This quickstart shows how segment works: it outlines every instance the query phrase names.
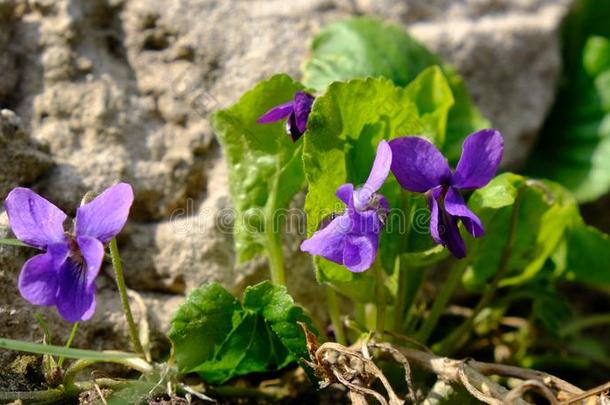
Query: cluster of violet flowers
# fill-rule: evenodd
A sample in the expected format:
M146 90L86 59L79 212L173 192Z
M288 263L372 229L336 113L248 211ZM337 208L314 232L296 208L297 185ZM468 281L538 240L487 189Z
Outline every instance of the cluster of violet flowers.
M467 206L459 191L483 188L494 176L502 159L503 143L501 133L492 129L485 129L469 135L464 142L461 157L454 172L450 168L447 160L437 148L425 138L408 136L380 142L377 147L376 156L368 178L363 186L358 188L351 184L343 184L336 191L336 195L346 206L345 212L337 216L301 244L301 250L342 265L352 272L362 272L371 268L377 256L380 237L390 207L385 197L378 192L391 172L406 191L425 194L431 212L430 233L435 242L446 247L457 258L466 257L466 248L458 227L459 220L473 237L480 237L485 233L481 221ZM17 239L43 252L26 261L19 276L18 287L21 295L32 304L42 306L54 306L65 320L72 322L90 319L95 311L95 281L104 259L104 246L121 231L125 224L134 198L132 187L125 183L119 183L107 189L90 202L80 206L70 226L65 230L66 214L50 202L28 188L15 188L6 197L5 206L11 228ZM295 143L306 131L308 119L315 97L305 92L297 92L293 100L272 108L256 121L263 124L286 119L286 131Z
M435 146L425 138L414 136L399 137L388 142L383 139L378 145L374 162L367 180L361 188L355 188L353 184L343 184L336 191L336 195L346 206L345 212L323 226L301 244L301 250L342 265L352 272L362 272L370 269L376 258L384 220L390 208L385 197L378 192L391 171L402 188L410 192L425 194L431 213L429 228L433 241L445 247L458 259L466 257L466 247L458 227L460 220L467 232L476 238L483 236L484 228L480 220L467 206L460 191L477 189L486 186L495 175L503 156L503 140L499 131L492 129L483 129L468 136L463 143L462 153L455 171L451 170L447 160ZM257 123L271 123L287 117L286 130L295 142L306 132L307 120L315 97L303 92L297 92L293 101L274 107L258 119Z

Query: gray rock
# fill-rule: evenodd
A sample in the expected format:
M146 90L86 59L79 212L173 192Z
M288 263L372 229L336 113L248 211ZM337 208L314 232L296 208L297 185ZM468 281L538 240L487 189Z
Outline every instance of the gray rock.
M471 94L483 113L505 137L505 151L504 166L513 169L519 168L529 153L544 119L554 99L560 64L558 26L567 10L568 1L462 1L453 3L447 18L412 24L411 30L414 35L449 62L453 64L465 78Z
M23 133L30 133L34 141L47 145L53 166L49 160L18 157L21 172L8 172L1 187L32 183L44 169L46 175L33 185L39 192L72 214L85 191L98 191L122 179L131 183L137 194L130 221L119 240L129 286L143 294L154 331L167 331L171 314L185 294L202 283L216 279L235 292L245 285L268 276L264 259L240 267L235 264L230 230L231 216L225 164L208 122L209 112L233 103L259 80L281 71L300 77L300 65L306 56L311 37L328 23L355 14L370 13L401 23L460 70L480 107L506 136L508 162L514 166L522 160L551 102L559 64L556 30L567 3L562 0L416 0L407 2L396 0L292 0L215 1L211 0L58 0L12 1L0 0L0 17L11 23L0 25L0 67L6 66L0 81L0 103L10 106L23 120ZM0 248L0 325L10 329L10 336L33 339L41 337L30 317L36 310L17 296L15 285L20 266L31 252L12 248ZM77 344L83 346L125 348L127 337L111 278L105 275L99 278L99 305L94 320L84 323ZM316 286L310 259L297 251L300 234L291 234L285 249L290 291L321 320L325 318L321 287ZM59 321L53 309L46 310L58 334L64 336L69 326Z
M0 113L0 198L3 200L11 189L21 184L30 184L46 171L50 168L52 162L50 156L45 152L43 147L31 139L24 131L22 127L21 121L15 113L4 108Z

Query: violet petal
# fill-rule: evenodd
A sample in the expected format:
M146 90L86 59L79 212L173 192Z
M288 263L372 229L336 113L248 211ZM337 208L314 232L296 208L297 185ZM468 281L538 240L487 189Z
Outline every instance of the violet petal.
M260 124L270 123L278 121L287 117L293 112L294 105L294 101L289 101L289 102L273 107L255 121Z
M26 261L19 276L18 285L21 296L33 305L48 306L55 304L59 285L58 280L58 273L59 265L64 262L68 251L68 246L64 244L58 244L56 248L48 250L46 253L37 255Z
M359 235L364 234L379 234L383 226L382 222L380 220L378 215L377 210L373 209L362 211L357 210L348 208L348 213L350 217L352 224L352 232Z
M5 201L5 206L11 228L16 237L23 242L35 247L43 249L48 245L55 243L59 243L65 240L63 223L67 217L66 214L50 202L29 189L20 187L12 190L7 197Z
M121 231L126 221L134 198L133 191L130 185L125 183L119 183L107 189L92 201L78 208L76 215L76 227L75 234L78 236L87 236L95 238L104 243L108 242Z
M444 203L446 211L452 216L459 217L462 221L467 231L474 237L480 237L484 235L484 229L480 220L467 206L463 198L455 188L449 187L445 197Z
M346 213L335 218L325 227L317 231L308 239L302 242L300 247L302 252L306 252L312 255L318 255L339 264L343 264L343 253L346 236L350 232L352 227L351 220Z
M295 123L298 130L302 135L306 131L308 118L311 111L312 105L314 100L313 96L307 93L303 92L296 92L294 99L294 107Z
M444 220L441 228L439 228L442 232L441 237L443 241L443 245L447 247L454 257L461 259L466 256L466 247L464 242L459 232L458 224L456 218L447 216L443 216Z
M462 153L452 180L452 186L462 189L471 189L483 187L495 176L503 155L503 140L500 132L492 129L484 129L468 136L465 140L462 149Z
M104 248L101 242L95 238L84 236L78 236L76 240L86 265L86 274L87 272L86 282L89 289L93 285L102 265L104 254Z
M295 142L304 134L298 128L295 114L294 112L289 115L288 120L287 120L285 125L286 129L286 131L290 136L293 142Z
M336 191L336 196L344 203L348 206L352 205L353 198L354 188L353 184L347 183L338 187Z
M392 152L392 157L391 170L402 187L409 191L416 192L425 192L432 188L450 180L451 176L451 171L447 161L438 149L430 142L423 138L410 136L393 139L389 142Z
M59 313L65 320L73 323L79 321L88 319L93 315L95 308L95 290L91 288L87 288L85 265L76 261L72 258L68 258L59 271L59 288L56 305Z
M438 244L443 244L440 234L439 230L439 226L442 222L440 217L441 213L437 199L440 197L441 187L437 187L429 192L427 195L428 204L430 208L431 213L429 226L431 235L434 241Z
M343 257L343 263L351 272L362 272L368 270L372 265L376 257L378 245L378 236L374 235L363 235L359 236L355 235L349 235L346 239L345 247Z
M374 162L368 178L363 187L357 190L355 194L354 203L357 209L363 210L369 202L374 193L380 189L387 178L391 167L392 159L392 151L387 141L382 140L378 145Z

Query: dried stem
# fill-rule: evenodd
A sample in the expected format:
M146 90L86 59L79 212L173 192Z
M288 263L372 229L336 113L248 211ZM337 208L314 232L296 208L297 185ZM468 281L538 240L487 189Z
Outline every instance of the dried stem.
M573 397L568 400L561 403L561 405L568 405L573 404L586 399L593 396L601 394L605 392L610 391L610 380L609 382L593 388Z
M509 392L505 399L506 403L511 403L519 398L522 398L524 394L528 391L535 391L542 395L548 401L550 405L560 405L557 399L551 390L543 383L539 380L533 379L531 380L527 380L522 383L518 386Z

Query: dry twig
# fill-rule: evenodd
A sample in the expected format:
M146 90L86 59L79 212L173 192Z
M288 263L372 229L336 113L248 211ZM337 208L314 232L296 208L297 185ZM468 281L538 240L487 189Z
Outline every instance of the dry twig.
M558 396L571 398L560 405L568 405L591 396L610 390L610 382L587 392L557 377L540 371L511 366L467 360L457 360L438 356L432 353L410 348L399 347L386 343L365 340L348 347L333 342L325 343L319 346L314 336L302 325L306 333L311 360L307 362L322 381L322 387L338 381L350 390L350 397L353 404L365 404L367 396L373 397L381 404L396 405L404 403L396 394L381 370L374 363L369 349L378 349L377 355L388 356L404 367L406 384L408 389L410 402L416 403L411 374L411 365L415 365L436 375L439 380L449 384L458 384L464 387L472 396L485 403L492 405L512 404L521 405L530 404L521 397L528 391L535 391L547 399L551 405L559 405ZM493 375L517 378L524 381L511 391L487 377ZM370 388L371 382L379 380L387 392L388 400L379 393ZM555 396L554 389L559 395Z
M518 386L509 392L505 399L506 403L512 404L517 398L521 398L528 391L535 391L542 395L551 405L559 405L558 401L549 387L539 380L535 379L527 380L522 383Z
M568 405L577 403L591 397L602 394L606 392L610 391L610 380L609 382L593 388L584 392L581 392L580 394L573 397L568 400L561 403L561 405Z

